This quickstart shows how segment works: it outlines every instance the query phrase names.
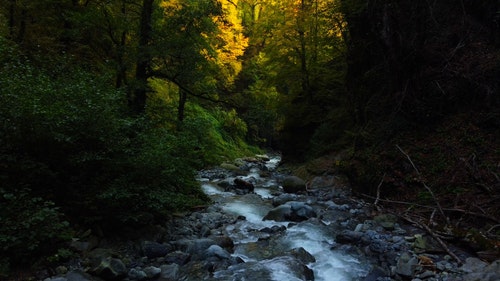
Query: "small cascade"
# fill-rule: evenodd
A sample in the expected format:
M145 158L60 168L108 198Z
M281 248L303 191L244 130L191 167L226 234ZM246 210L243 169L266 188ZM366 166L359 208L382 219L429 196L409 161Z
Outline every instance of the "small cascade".
M284 193L276 180L281 177L276 171L280 161L279 156L271 157L262 165L251 166L246 175L236 177L255 185L253 192L246 194L238 194L230 189L221 187L221 182L234 179L229 175L225 178L210 179L201 178L200 183L205 193L210 196L220 207L223 212L239 218L236 222L225 227L225 234L233 239L235 246L233 255L243 259L246 265L239 265L220 272L216 272L214 276L224 280L245 280L245 274L258 274L262 271L269 270L267 280L285 281L292 280L308 280L308 277L296 277L300 276L308 276L307 271L311 270L313 279L317 281L346 281L359 280L361 276L365 276L370 268L362 264L359 258L336 249L334 222L323 219L312 218L301 222L285 221L263 220L267 213L274 208L272 199ZM262 177L259 167L263 167L270 176ZM297 249L302 249L304 254L294 254ZM328 205L320 205L314 207L327 209ZM310 261L301 256L313 256ZM301 266L305 267L303 272L297 273Z

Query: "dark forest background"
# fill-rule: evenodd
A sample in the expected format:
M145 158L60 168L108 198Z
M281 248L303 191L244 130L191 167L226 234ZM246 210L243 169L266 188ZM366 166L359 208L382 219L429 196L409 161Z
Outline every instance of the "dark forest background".
M5 254L0 257L0 271L4 276L19 265L57 262L72 254L64 247L67 240L90 228L106 233L164 220L173 212L208 203L194 178L195 171L224 161L270 149L282 152L285 165L304 165L298 170L305 178L315 173L344 173L359 196L383 198L385 207L406 211L409 203L442 208L446 212L437 227L450 227L476 251L498 251L500 167L500 109L500 1L492 0L379 1L375 0L290 0L282 1L104 0L0 0L0 246ZM420 208L419 218L428 217L434 208ZM458 231L471 226L469 233Z

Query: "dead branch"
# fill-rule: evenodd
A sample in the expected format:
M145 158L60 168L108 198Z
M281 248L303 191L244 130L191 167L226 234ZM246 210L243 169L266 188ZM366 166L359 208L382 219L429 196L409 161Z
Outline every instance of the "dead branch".
M398 145L395 146L399 149L401 153L405 155L413 167L419 177L419 180L427 191L429 192L433 199L440 213L449 225L449 219L445 214L440 204L431 188L425 183L420 172L408 154Z
M485 214L473 212L457 208L443 208L442 210L445 212L456 212L461 213L465 215L478 217L490 220L491 221L500 224L500 220L494 217ZM379 197L378 202L383 202L395 204L406 205L422 208L435 210L436 208L432 206L425 205L408 202L402 201L393 200L385 199L380 199ZM377 198L366 194L360 194L363 196L371 199L375 199Z
M446 252L454 259L460 264L463 264L462 260L450 250L447 246L438 235L437 235L425 224L415 221L410 218L406 216L401 216L402 218L411 223L424 230L436 240L443 249Z
M374 204L378 210L379 208L378 204L380 197L380 188L382 185L386 174L384 172L384 175L383 175L381 180L377 187L376 196L376 200L375 198Z
M487 233L491 233L495 228L500 227L500 224L496 224L498 225L495 225L491 227L487 230Z

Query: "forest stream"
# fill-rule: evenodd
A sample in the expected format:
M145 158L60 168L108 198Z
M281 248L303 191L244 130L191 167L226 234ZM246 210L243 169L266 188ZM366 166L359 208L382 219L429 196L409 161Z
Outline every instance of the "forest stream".
M269 280L305 280L314 276L314 280L324 281L345 280L356 280L366 275L370 269L368 265L361 263L359 255L347 253L340 249L336 249L336 244L334 240L336 218L344 217L333 215L341 209L347 210L348 206L338 206L332 200L325 201L315 200L311 197L288 194L282 192L278 182L283 175L274 172L271 177L261 177L262 171L273 172L280 160L279 156L274 156L264 165L250 165L248 175L237 177L245 182L254 185L253 193L242 194L241 189L235 191L221 186L228 186L224 183L234 182L235 177L231 175L223 176L219 174L219 178L213 179L205 172L200 173L200 182L205 193L211 196L215 203L226 214L238 216L240 220L224 229L224 233L234 241L234 255L242 259L245 265L238 268L245 268L247 272L232 269L215 272L214 277L226 280L233 280L239 276L250 278L255 272L269 272ZM286 210L283 206L290 206L296 214L287 218L287 214L279 214L275 217L269 218L273 211ZM312 268L313 274L308 275L306 271L297 271L297 265ZM328 212L330 216L317 217L317 212Z
M371 205L351 195L350 188L336 175L327 174L315 177L307 183L279 168L280 156L259 156L239 159L216 168L200 171L197 178L203 190L214 202L209 206L201 206L189 213L177 214L164 226L149 230L140 239L108 247L103 243L72 263L55 268L58 275L41 280L50 281L142 280L181 281L219 280L226 281L286 281L305 280L328 281L378 281L401 280L449 281L500 280L500 261L487 263L457 248L449 247L463 263L456 261L423 231L399 220L397 216L376 212Z

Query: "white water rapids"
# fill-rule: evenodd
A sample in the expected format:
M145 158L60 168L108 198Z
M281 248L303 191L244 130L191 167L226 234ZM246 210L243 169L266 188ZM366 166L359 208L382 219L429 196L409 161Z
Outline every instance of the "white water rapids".
M251 261L258 262L261 257L248 249L245 245L256 241L261 237L262 233L255 231L266 227L271 228L275 226L286 226L286 231L270 234L274 237L282 250L289 250L301 247L315 257L316 261L307 265L314 271L314 281L347 281L360 280L369 270L368 266L364 265L356 258L334 249L335 243L334 239L335 234L330 226L330 222L316 220L297 223L269 221L261 220L273 207L270 202L273 196L270 187L277 186L276 180L272 178L261 178L257 170L253 169L248 176L241 178L246 180L251 179L255 184L255 194L249 195L238 195L234 193L225 191L217 185L217 181L213 182L206 180L201 183L205 193L213 198L215 202L219 202L224 212L247 218L226 227L226 234L232 238L235 244L235 250L233 255L238 256L246 262ZM280 262L278 258L266 261L265 266L271 270L273 281L289 281L300 280L291 274L291 269L286 267L286 263ZM279 163L279 157L274 157L268 163L273 170Z

